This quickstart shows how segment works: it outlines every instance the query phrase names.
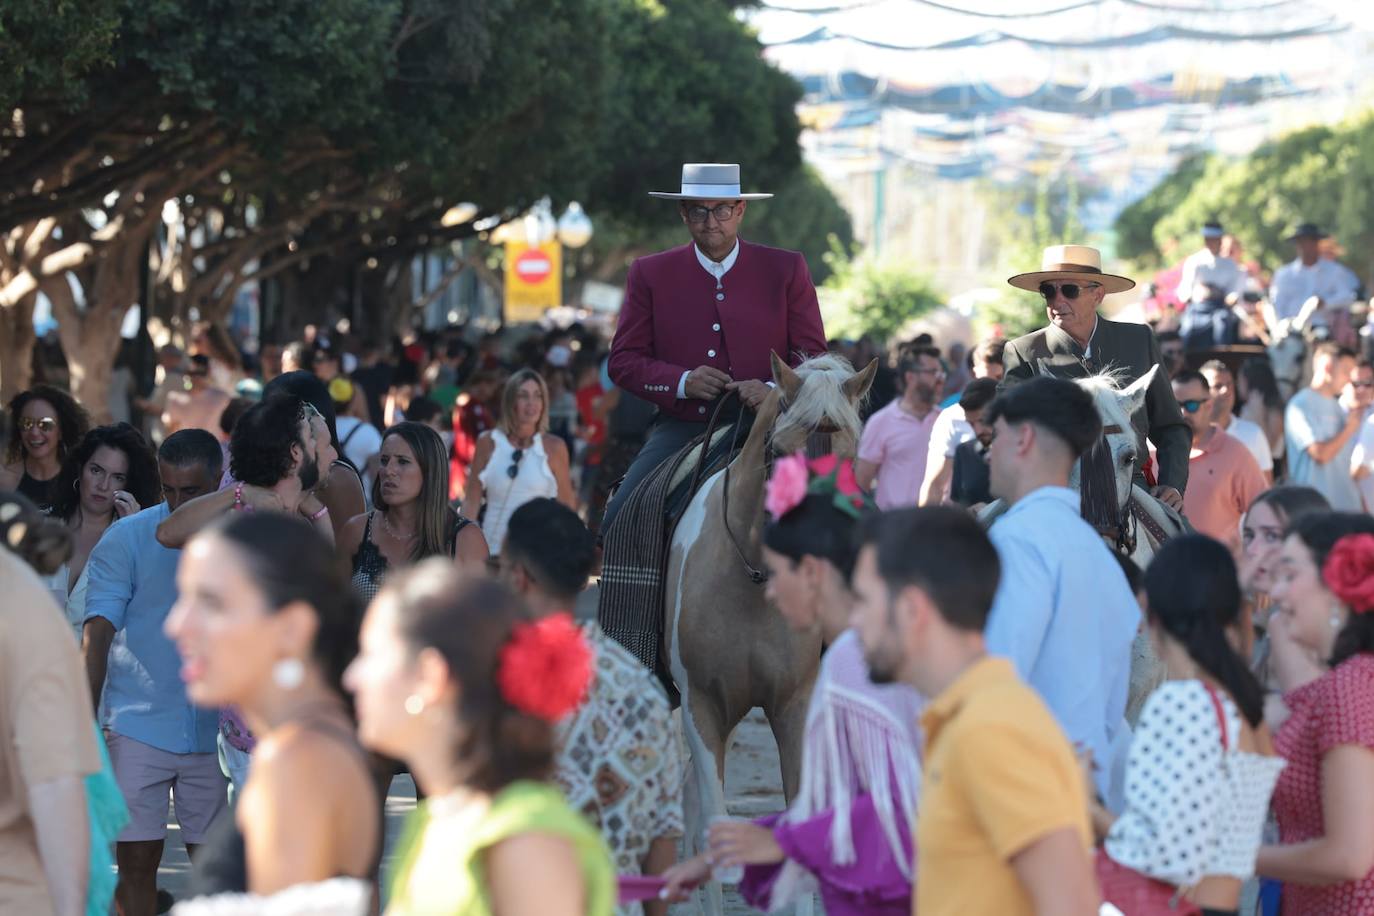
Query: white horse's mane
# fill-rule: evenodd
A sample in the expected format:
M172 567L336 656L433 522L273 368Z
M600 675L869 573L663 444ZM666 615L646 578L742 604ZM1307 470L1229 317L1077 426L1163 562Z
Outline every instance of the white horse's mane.
M1130 416L1122 405L1119 395L1122 389L1126 387L1127 377L1120 370L1109 370L1098 374L1075 380L1077 384L1091 395L1105 426L1116 425L1124 432L1130 432L1132 428Z
M862 430L862 422L856 404L851 403L844 389L844 383L856 373L851 363L843 357L830 353L804 360L794 371L802 380L802 385L796 397L779 416L771 433L772 440L801 441L828 420L842 433L851 436L856 444Z

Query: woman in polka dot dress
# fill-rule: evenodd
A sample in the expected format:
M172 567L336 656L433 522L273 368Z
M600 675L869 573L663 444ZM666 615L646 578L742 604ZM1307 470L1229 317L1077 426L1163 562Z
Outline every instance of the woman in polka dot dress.
M1140 904L1112 877L1123 867L1169 885L1205 914L1236 914L1243 881L1253 874L1270 797L1284 761L1275 757L1263 718L1263 689L1227 636L1241 622L1241 597L1235 565L1227 548L1209 537L1190 535L1169 540L1154 560L1146 574L1149 634L1168 677L1149 697L1137 725L1126 764L1126 807L1116 820L1098 805L1094 810L1094 826L1108 834L1098 868L1110 900L1126 912L1138 913Z
M1331 513L1301 518L1291 526L1283 547L1273 596L1281 608L1270 626L1275 664L1290 714L1278 732L1276 746L1288 763L1275 791L1274 810L1279 824L1281 845L1262 847L1256 868L1260 874L1283 881L1282 912L1287 916L1363 916L1374 912L1374 519L1366 515ZM1330 659L1327 671L1314 659Z

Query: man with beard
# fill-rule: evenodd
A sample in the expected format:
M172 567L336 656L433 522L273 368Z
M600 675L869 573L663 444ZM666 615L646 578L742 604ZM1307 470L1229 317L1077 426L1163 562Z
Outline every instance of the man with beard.
M235 425L229 444L231 483L219 491L188 501L157 526L157 541L167 548L180 549L195 533L228 511L279 511L304 515L321 535L333 543L333 530L327 510L313 492L337 457L323 416L309 403L292 395L276 394L248 409ZM235 792L245 783L254 739L235 712L226 709L220 716L218 744L220 763Z
M899 361L899 373L904 385L903 395L871 416L865 425L857 454L856 475L859 484L866 489L873 489L876 477L875 501L883 510L916 505L925 476L931 435L939 412L937 402L945 377L939 350L933 347L922 346L906 349Z
M920 719L926 740L922 793L916 816L916 911L924 916L973 913L1025 914L1046 913L1086 916L1097 913L1099 900L1089 852L1092 840L1081 773L1068 740L1041 699L1019 677L1009 661L991 656L983 638L1000 578L999 555L978 523L961 509L934 507L882 513L868 517L860 528L860 547L853 579L856 599L851 621L860 638L873 681L906 683L931 699Z
M954 503L975 508L992 501L987 454L993 438L992 425L985 421L985 410L997 394L997 381L991 378L979 378L970 383L961 395L959 403L966 421L974 431L974 438L957 445L952 462L953 470L949 499Z
M274 395L248 409L236 423L229 444L231 483L219 491L187 502L159 524L156 537L163 546L179 550L194 534L227 511L250 509L298 513L309 519L316 529L332 543L335 539L327 510L314 493L337 457L324 419L311 404L293 395Z

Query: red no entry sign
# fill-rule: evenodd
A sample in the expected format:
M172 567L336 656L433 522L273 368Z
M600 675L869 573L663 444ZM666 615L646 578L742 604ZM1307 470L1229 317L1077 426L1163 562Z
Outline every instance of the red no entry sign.
M525 283L536 285L543 283L549 276L552 271L552 264L550 259L542 250L531 248L519 253L514 266L516 276Z

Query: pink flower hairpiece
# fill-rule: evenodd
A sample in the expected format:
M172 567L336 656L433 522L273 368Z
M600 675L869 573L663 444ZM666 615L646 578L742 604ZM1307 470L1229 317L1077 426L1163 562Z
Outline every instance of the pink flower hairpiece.
M775 522L802 503L807 495L831 495L836 509L857 519L863 509L871 505L871 500L858 483L852 459L840 459L832 454L808 461L801 453L795 453L775 460L773 475L768 482L765 495L765 508Z

